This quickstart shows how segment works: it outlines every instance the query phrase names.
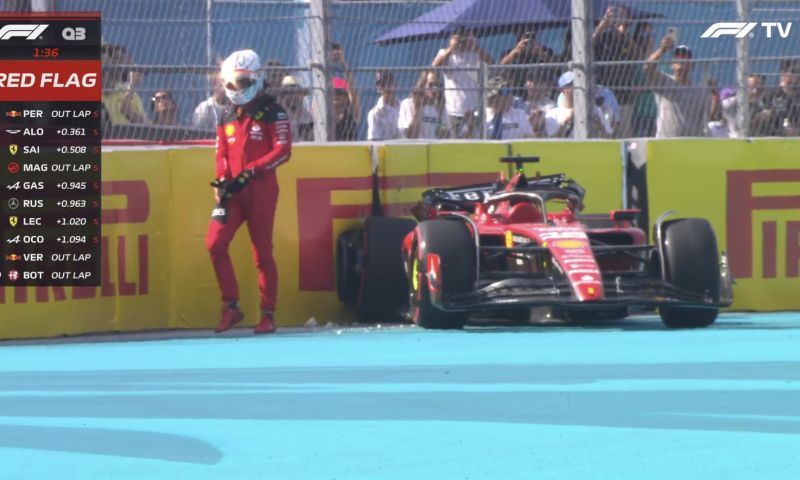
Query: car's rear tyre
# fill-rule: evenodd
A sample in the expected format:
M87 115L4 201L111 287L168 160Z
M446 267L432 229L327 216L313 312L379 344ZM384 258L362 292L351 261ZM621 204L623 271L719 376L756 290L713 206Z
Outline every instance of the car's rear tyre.
M362 240L362 254L359 289L356 301L356 309L362 322L371 323L403 321L402 310L408 295L407 284L402 255L402 242L406 235L414 229L416 221L409 219L386 217L370 217L365 221Z
M444 299L472 291L477 273L475 243L465 223L457 220L434 219L419 223L419 234L408 261L409 305L409 314L413 322L426 329L462 329L470 316L467 312L446 312L433 305L425 271L428 255L433 254L440 256L441 294Z
M718 249L714 232L709 222L705 219L689 218L665 222L663 228L664 256L663 261L666 269L667 281L688 292L710 296L716 303L719 299L720 274ZM659 312L663 323L670 328L699 328L708 326L714 323L718 315L718 308L661 306Z

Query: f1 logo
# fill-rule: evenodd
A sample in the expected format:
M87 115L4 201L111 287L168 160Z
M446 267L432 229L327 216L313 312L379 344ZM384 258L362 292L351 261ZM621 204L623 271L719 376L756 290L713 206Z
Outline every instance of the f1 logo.
M35 40L48 28L49 24L9 24L11 25L6 25L0 28L0 40L8 40L17 37L23 37L28 40Z
M76 41L85 40L86 37L85 32L85 28L81 27L71 28L72 27L67 27L62 30L62 36L65 40L72 41Z
M711 25L701 36L701 38L718 38L721 36L733 36L738 39L743 38L747 36L751 38L755 36L752 32L755 27L759 26L759 22L719 22ZM765 30L767 38L772 38L773 26L781 38L788 38L792 25L791 21L784 24L780 22L760 22L761 27Z

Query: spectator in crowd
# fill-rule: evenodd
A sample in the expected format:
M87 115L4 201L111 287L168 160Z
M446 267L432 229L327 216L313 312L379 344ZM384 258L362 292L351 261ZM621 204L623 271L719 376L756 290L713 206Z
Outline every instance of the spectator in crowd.
M765 91L766 77L761 74L750 74L747 79L748 87L748 95L750 106L751 117L755 114L760 113L765 107L765 98L766 89Z
M551 97L552 91L553 78L550 69L538 69L528 72L525 84L525 101L520 106L528 113L530 123L533 129L533 136L537 138L546 137L545 124L545 119L548 112L557 106Z
M594 101L593 105L589 105L590 109L590 115L595 115L589 118L595 123L590 123L590 136L598 136L609 137L617 128L620 121L620 109L614 93L606 87L601 85L596 85L594 89ZM559 94L556 101L556 105L560 107L565 104L567 88L571 88L574 81L574 74L571 70L563 73L559 79ZM566 87L561 87L562 83Z
M709 80L711 99L711 104L709 118L710 119L707 125L707 136L715 138L736 138L740 137L739 131L736 119L737 106L736 99L736 89L733 87L718 88L715 80Z
M781 73L789 73L800 74L800 58L788 58L790 59L785 59L781 61L779 71Z
M527 72L525 83L525 99L522 107L526 112L541 111L545 113L556 106L552 98L552 86L554 81L552 71L548 69L538 69Z
M673 37L665 36L656 50L651 54L645 67L648 84L654 91L658 107L656 138L696 136L702 136L705 129L705 119L708 112L707 103L708 97L705 88L691 85L692 53L689 47L682 45L675 47ZM671 65L672 75L658 71L657 62L670 50L673 54L673 61Z
M707 136L719 138L727 138L731 134L727 122L723 119L722 112L722 100L720 96L720 90L715 79L707 79L707 86L709 87L710 99L710 106L706 132ZM729 92L726 88L725 93Z
M574 74L571 70L560 75L558 82L560 93L556 103L556 108L549 111L545 117L545 131L548 137L563 137L574 138ZM613 136L615 129L619 123L619 107L612 91L604 86L596 86L594 104L588 106L589 125L588 129L589 137L594 138L600 137L607 138Z
M440 49L432 63L432 67L461 67L465 70L448 70L443 72L445 89L444 95L450 130L455 137L463 138L471 133L474 126L474 121L479 104L479 88L477 68L482 64L490 64L494 61L479 45L473 31L466 29L459 29L451 36L447 48Z
M652 50L654 37L654 27L649 21L640 21L635 24L631 38L633 50L633 55L635 60L641 60L646 59Z
M145 124L149 122L141 97L134 89L140 76L131 72L125 65L133 65L133 58L124 46L105 44L101 46L102 74L104 90L112 90L103 93L102 102L108 113L110 124L116 125Z
M779 88L765 96L764 100L765 108L761 113L764 133L771 136L800 136L800 63L796 64L789 62L784 62L779 79Z
M742 134L738 126L738 103L736 87L724 87L717 92L715 83L712 83L712 103L710 115L711 120L708 124L708 135L712 137L731 138L740 138ZM764 85L765 77L759 74L750 74L747 79L750 114L750 126L749 135L754 136L770 135L770 112L766 110Z
M645 89L646 77L642 66L637 64L635 70L633 110L631 124L631 137L654 137L656 130L656 120L658 110L654 95L649 89ZM635 59L640 60L645 60L653 48L654 30L652 24L648 22L638 22L634 28L633 39L635 50Z
M443 87L439 75L432 70L421 74L409 96L401 102L398 123L398 127L403 138L416 139L435 139L448 137L447 120L442 89Z
M306 107L304 103L305 98L310 92L302 86L294 76L286 75L281 82L281 92L279 98L279 103L285 108L290 120L292 131L292 137L294 142L305 141L314 141L314 121L310 112Z
M400 138L400 133L398 128L399 112L399 102L396 95L396 90L394 76L391 72L385 71L378 71L375 75L375 84L379 97L375 105L368 113L367 121L368 127L367 140L391 140Z
M767 92L765 87L766 81L766 77L761 74L750 74L748 77L748 94L750 109L750 130L749 134L752 136L763 136L768 134L769 126L769 113L762 113L767 110L766 97Z
M353 111L353 105L351 101L352 95L347 81L339 77L333 77L334 101L335 131L335 141L353 141L357 140L358 128L358 123Z
M265 92L277 98L279 96L281 87L280 86L282 81L289 73L284 64L280 61L276 59L269 59L265 65L266 75L265 74L264 86Z
M173 94L169 91L161 90L155 93L151 100L153 112L152 125L172 126L178 125L178 104Z
M341 44L333 42L329 54L329 68L333 78L341 78L349 87L347 91L349 99L350 111L356 123L360 122L361 116L361 107L360 100L352 72L349 68L345 55L345 50Z
M626 61L630 62L639 59L637 46L633 38L628 32L630 9L623 5L613 5L608 7L603 17L597 26L592 36L594 56L594 61L598 62L607 61ZM636 63L598 66L596 73L596 82L611 89L620 106L621 123L619 129L619 134L624 137L632 136L632 129L633 105L635 93L633 89L636 84Z
M225 110L230 104L225 94L221 79L218 75L212 75L209 77L212 87L212 95L197 105L193 113L191 123L193 127L209 130L215 130L217 124L223 116Z
M537 33L534 29L528 31L522 32L518 35L516 45L502 54L499 65L528 65L552 62L554 59L553 51L537 42ZM524 93L524 87L527 77L528 70L523 68L504 69L504 77L509 81L509 86L514 89L514 95L520 95Z
M217 203L208 226L206 242L221 293L222 306L221 319L215 331L219 333L231 328L245 318L239 307L239 290L228 247L240 226L246 222L250 236L258 275L261 317L253 333L267 334L275 331L274 313L277 299L278 277L277 267L273 257L273 224L279 193L276 168L289 160L291 153L291 132L288 116L272 96L265 94L259 69L261 65L258 55L252 49L232 53L222 64L221 71L226 95L233 106L218 125L217 134L215 195Z
M737 105L736 88L730 87L721 89L720 94L720 104L722 120L727 128L727 138L739 138L742 136L739 127L738 129L737 116L738 110Z
M502 77L494 77L487 82L486 99L486 126L487 138L498 140L529 138L533 136L533 131L526 112L521 109L513 107L513 91Z
M344 50L341 44L336 42L332 42L329 53L330 71L334 76L345 78L348 72L347 63L346 63Z
M545 121L545 132L547 137L566 138L570 138L574 137L573 124L574 117L573 96L573 86L574 76L571 71L567 71L558 79L558 87L560 91L559 100L563 97L563 101L557 102L557 106L546 113Z

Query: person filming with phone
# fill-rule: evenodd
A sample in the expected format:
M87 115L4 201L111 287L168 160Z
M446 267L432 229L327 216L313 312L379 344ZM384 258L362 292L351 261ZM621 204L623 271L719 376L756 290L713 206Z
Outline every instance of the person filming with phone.
M598 62L632 62L638 59L635 41L629 30L631 12L629 8L623 5L611 5L607 10L593 33L592 37L594 60ZM637 65L633 63L617 64L598 66L596 72L596 82L611 89L620 106L621 123L617 132L618 136L625 137L630 137L633 133L632 121L634 100L636 95L637 77Z
M449 121L449 128L455 138L470 138L475 135L477 113L479 105L479 94L478 69L482 63L489 65L493 63L492 57L481 48L474 32L465 28L459 28L451 36L447 47L439 50L432 63L432 67L460 67L464 70L443 70L445 105Z
M644 67L648 85L651 87L656 98L658 109L656 124L656 138L699 136L703 135L709 97L705 87L693 85L691 80L693 53L687 45L675 45L674 31L662 39L660 45L649 57ZM672 52L671 75L658 70L658 63L667 52Z
M541 63L547 63L555 61L552 50L537 42L537 32L534 30L520 32L518 36L516 45L511 49L503 53L499 62L500 65L531 65ZM515 96L523 95L525 91L525 85L528 74L531 70L523 68L510 68L503 71L503 75L513 92Z

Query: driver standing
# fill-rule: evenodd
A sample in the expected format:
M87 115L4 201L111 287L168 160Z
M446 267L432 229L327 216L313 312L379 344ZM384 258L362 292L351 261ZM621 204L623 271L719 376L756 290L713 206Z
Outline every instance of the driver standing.
M218 204L209 223L206 243L222 295L222 317L215 331L219 333L230 329L245 318L238 305L239 295L238 286L229 253L229 245L239 227L246 221L258 272L261 318L254 333L270 333L275 330L274 317L277 292L277 269L272 253L272 237L274 216L279 192L275 168L289 160L291 153L291 131L288 115L273 97L263 92L263 84L259 73L260 59L252 49L233 52L222 64L221 75L226 95L231 104L217 126L216 172L216 196Z

